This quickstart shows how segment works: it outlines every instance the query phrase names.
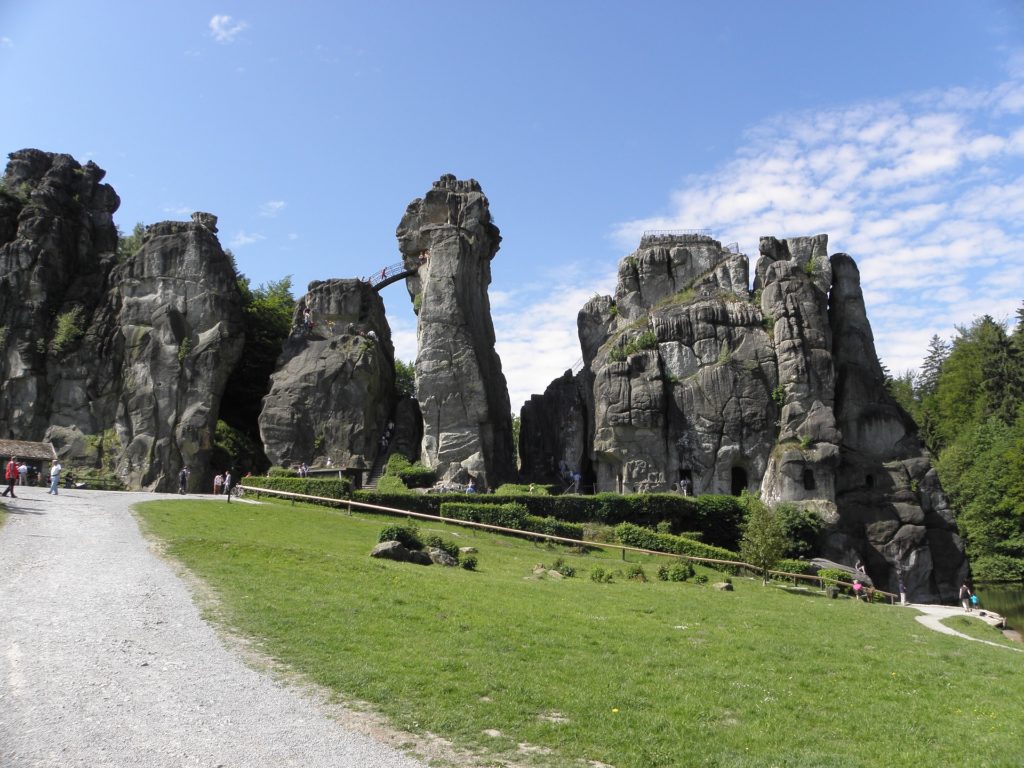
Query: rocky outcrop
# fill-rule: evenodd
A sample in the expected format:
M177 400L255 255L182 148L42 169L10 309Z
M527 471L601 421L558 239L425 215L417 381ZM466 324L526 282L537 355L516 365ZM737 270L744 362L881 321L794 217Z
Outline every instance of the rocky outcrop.
M842 435L836 472L836 518L824 541L823 554L834 559L861 558L878 587L897 593L900 575L910 596L937 594L951 600L970 571L951 509L918 437L916 425L888 394L866 313L856 264L846 253L832 256L833 284L830 296L831 331L836 342L834 357L837 383L835 409L838 427Z
M394 350L382 300L368 282L352 279L311 282L307 293L297 304L292 333L285 344L258 420L265 453L273 464L286 466L301 464L344 467L371 466L383 448L381 438L394 418L396 399L394 392ZM307 308L311 314L308 328L304 316Z
M572 371L566 371L563 376L551 383L543 395L534 395L521 408L520 439L520 473L534 481L552 484L564 483L568 475L586 465L585 458L589 450L588 425L585 394L582 389L582 379L573 375Z
M447 174L422 198L410 203L396 233L405 266L414 273L406 281L418 317L416 373L417 398L423 417L421 460L445 481L464 482L472 475L480 487L494 487L515 478L510 408L506 382L497 353L487 290L491 280L490 262L500 246L500 233L491 220L488 202L476 180L461 181Z
M149 227L135 252L118 254L118 236L111 217L120 202L111 187L100 183L105 173L92 162L82 166L69 156L26 150L11 154L0 195L0 269L6 288L0 295L0 322L3 326L1 431L27 439L50 439L66 464L78 468L94 466L116 473L128 487L172 491L182 465L205 470L224 385L244 342L241 321L241 302L233 266L216 239L216 216L197 213L189 223L165 222ZM205 484L205 472L194 472L192 482Z
M597 491L637 492L678 490L694 493L757 491L771 503L793 503L815 510L826 523L820 553L851 565L862 560L877 586L894 590L900 573L913 601L952 599L967 569L962 543L933 469L918 440L913 422L886 393L853 260L844 254L827 256L827 235L783 240L762 237L752 292L747 289L747 259L700 233L645 236L637 250L621 262L615 297L594 297L580 311L578 325L584 368L577 376L565 375L524 406L520 438L525 480L548 481L552 468L567 460L582 467L585 484Z

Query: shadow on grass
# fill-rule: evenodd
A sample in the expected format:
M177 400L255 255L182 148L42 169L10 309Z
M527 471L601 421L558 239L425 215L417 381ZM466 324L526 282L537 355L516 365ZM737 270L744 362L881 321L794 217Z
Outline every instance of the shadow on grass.
M819 591L805 589L807 588L792 586L780 586L779 588L786 593L799 596L817 598L827 598L826 593Z

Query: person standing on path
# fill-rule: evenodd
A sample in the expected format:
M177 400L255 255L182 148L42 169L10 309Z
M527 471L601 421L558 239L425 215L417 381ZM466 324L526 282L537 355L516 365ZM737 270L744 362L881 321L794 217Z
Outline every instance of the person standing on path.
M187 488L188 478L190 473L187 467L183 467L179 474L179 493L183 495L187 493Z
M19 474L19 485L22 486L28 485L27 484L28 467L23 460L18 468Z
M18 466L16 457L11 456L5 470L5 478L8 484L4 492L0 495L15 498L14 489L15 482L18 480L19 474Z
M225 472L224 483L225 494L226 494L228 503L230 503L232 486L232 476L230 468L229 470Z
M58 495L58 488L62 466L56 459L50 469L50 488L48 493L54 495Z

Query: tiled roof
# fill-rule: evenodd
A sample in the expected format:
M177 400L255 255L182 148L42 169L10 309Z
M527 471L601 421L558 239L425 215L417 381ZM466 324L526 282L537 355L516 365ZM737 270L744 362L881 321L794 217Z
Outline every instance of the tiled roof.
M57 457L51 442L37 442L0 439L0 458L6 460L13 456L23 459L50 461Z

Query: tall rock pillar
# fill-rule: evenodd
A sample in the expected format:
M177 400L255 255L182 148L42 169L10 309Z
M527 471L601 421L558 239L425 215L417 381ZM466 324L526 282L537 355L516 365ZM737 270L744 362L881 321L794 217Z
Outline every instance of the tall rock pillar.
M494 487L514 479L516 474L512 443L511 412L506 382L497 353L487 291L491 279L490 262L500 246L500 232L491 219L487 200L476 180L460 180L445 174L423 198L411 202L396 232L405 265L413 273L406 282L418 316L416 375L417 398L422 412L424 432L420 459L444 480L465 481L471 474L481 486Z

